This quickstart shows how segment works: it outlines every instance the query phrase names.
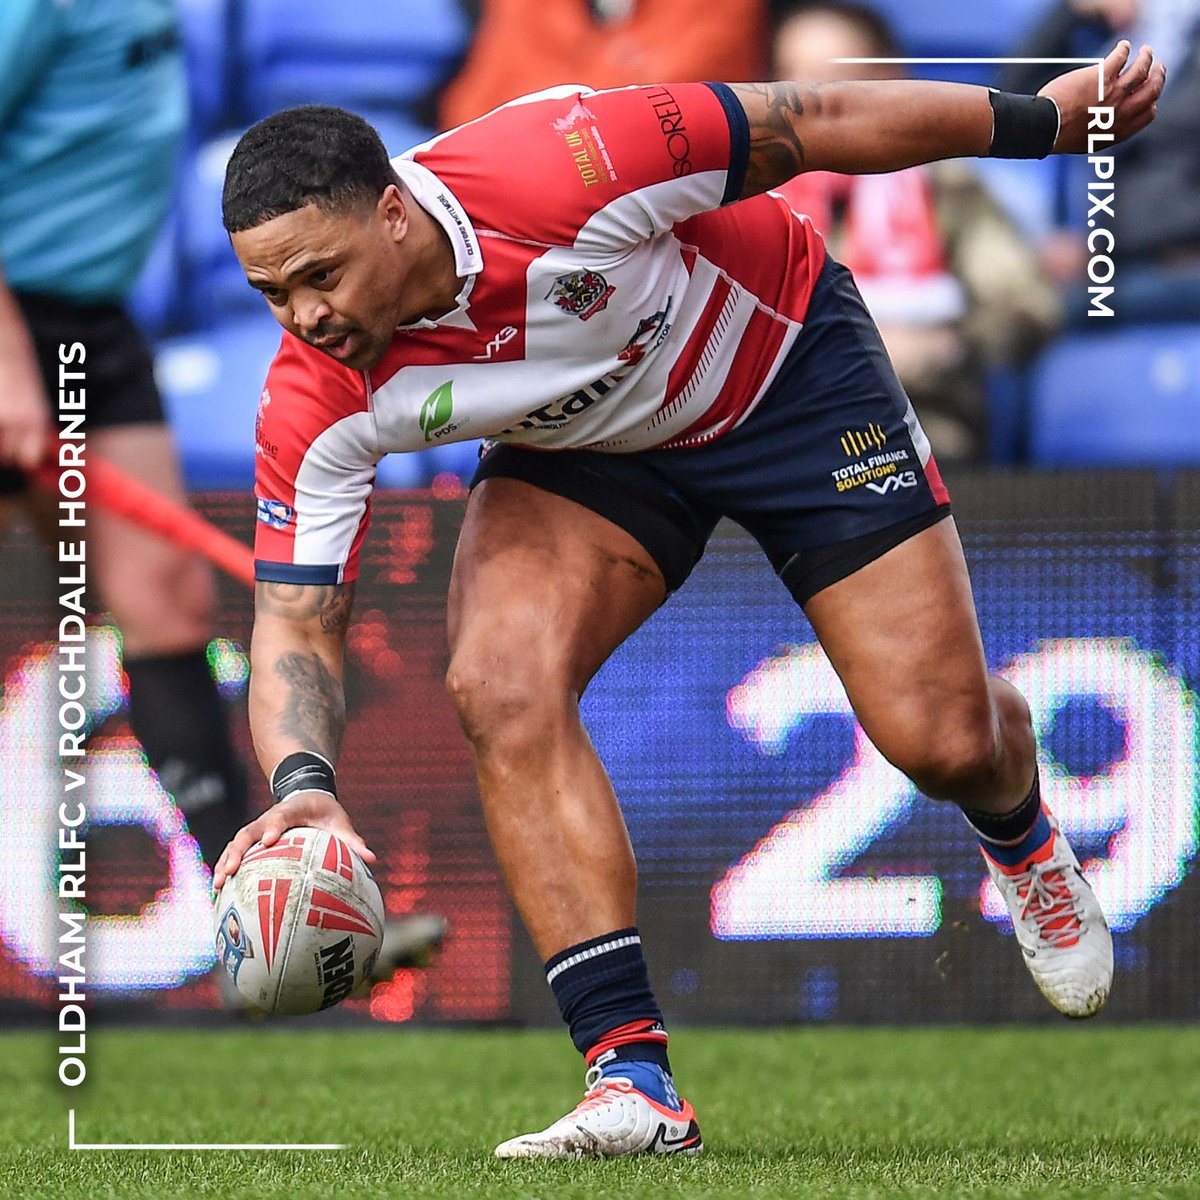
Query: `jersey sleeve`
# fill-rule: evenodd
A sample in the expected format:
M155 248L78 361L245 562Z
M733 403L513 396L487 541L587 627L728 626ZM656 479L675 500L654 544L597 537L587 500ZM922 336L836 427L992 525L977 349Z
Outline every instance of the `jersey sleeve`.
M305 584L336 584L357 579L359 554L368 526L378 453L375 426L363 377L332 362L286 333L261 395L256 427L256 505L255 576L257 580Z
M749 156L749 126L741 104L725 84L672 84L594 91L571 84L517 100L447 134L413 155L436 173L464 203L479 228L540 243L616 251L670 230L676 223L739 198Z

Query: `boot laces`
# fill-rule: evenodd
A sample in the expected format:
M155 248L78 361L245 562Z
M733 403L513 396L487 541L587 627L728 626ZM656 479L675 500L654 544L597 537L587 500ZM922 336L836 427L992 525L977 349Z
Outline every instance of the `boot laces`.
M612 1091L624 1093L632 1089L629 1081L624 1078L603 1076L601 1068L593 1066L585 1073L585 1096L575 1109L576 1113L599 1107L609 1102L608 1092Z
M1049 870L1043 869L1044 864L1032 864L1027 870L1014 877L1022 904L1019 918L1031 921L1036 926L1040 939L1055 949L1075 945L1083 927L1075 898L1061 867L1056 866Z

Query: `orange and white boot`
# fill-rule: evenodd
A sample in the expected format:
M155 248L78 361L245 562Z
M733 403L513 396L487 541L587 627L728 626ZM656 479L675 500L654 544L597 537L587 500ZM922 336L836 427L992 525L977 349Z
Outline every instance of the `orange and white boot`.
M1052 836L1027 858L1012 866L1001 864L981 847L989 874L1006 902L1027 967L1041 992L1058 1011L1072 1018L1090 1017L1100 1010L1110 993L1113 973L1113 945L1105 917L1075 855L1053 816L1047 812Z
M544 1130L512 1138L496 1147L497 1158L559 1158L612 1157L643 1154L697 1154L704 1148L692 1105L681 1099L678 1112L654 1100L637 1089L630 1080L617 1075L602 1075L599 1067L593 1067L587 1072L585 1097L575 1109Z

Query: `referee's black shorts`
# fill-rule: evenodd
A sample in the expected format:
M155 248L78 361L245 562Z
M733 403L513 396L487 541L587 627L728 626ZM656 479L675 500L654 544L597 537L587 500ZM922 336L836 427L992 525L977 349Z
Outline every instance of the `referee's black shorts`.
M53 406L59 391L60 346L80 342L85 348L86 427L90 430L132 424L161 424L165 421L161 398L154 380L152 355L135 324L118 303L83 304L59 297L14 292L31 335L49 402ZM27 485L23 473L12 468L0 466L0 496L21 494Z

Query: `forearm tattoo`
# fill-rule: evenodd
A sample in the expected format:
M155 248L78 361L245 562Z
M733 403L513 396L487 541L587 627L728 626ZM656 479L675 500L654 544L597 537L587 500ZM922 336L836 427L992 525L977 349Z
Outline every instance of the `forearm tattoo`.
M269 670L283 685L277 713L278 733L336 761L345 727L345 705L343 687L311 645L324 649L323 641L328 637L330 653L340 654L352 609L355 589L352 583L337 585L302 585L261 581L256 587L256 615L285 619L301 630L296 649L286 649L270 662Z
M753 196L777 186L805 169L805 150L796 127L805 114L820 115L821 101L817 88L785 83L734 84L730 85L745 109L749 123L750 145L749 161L741 198Z
M285 683L285 695L279 718L279 732L320 753L336 763L345 727L345 704L342 686L317 655L294 652L282 656L273 663L274 673Z

